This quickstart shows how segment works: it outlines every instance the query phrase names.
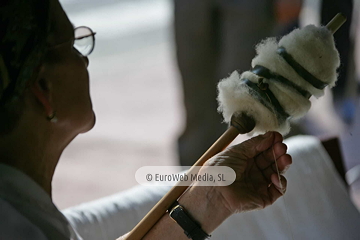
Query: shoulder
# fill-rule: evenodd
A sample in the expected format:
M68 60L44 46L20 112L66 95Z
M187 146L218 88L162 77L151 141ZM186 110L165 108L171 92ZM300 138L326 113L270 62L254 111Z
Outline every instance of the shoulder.
M1 221L0 225L1 239L3 240L14 239L21 240L25 239L30 240L45 240L47 239L43 233L38 227L33 224L10 204L6 201L0 198L0 219L6 219L6 221Z

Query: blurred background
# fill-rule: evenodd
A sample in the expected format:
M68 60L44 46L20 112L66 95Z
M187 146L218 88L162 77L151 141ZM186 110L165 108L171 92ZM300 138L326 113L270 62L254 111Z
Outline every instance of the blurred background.
M253 48L263 37L284 35L298 25L314 24L318 26L322 19L324 8L320 0L274 0L271 6L259 3L269 1L241 1L242 5L234 5L234 1L209 1L171 0L59 0L74 26L90 26L96 33L95 49L90 58L89 67L92 99L97 121L95 128L89 132L76 138L63 154L55 174L53 184L53 198L56 205L62 209L122 191L137 185L135 178L135 171L142 166L169 166L169 173L182 170L179 164L190 165L197 159L226 126L213 126L209 118L217 124L221 121L216 112L215 91L216 82L236 69L241 72L249 69L251 60L255 53ZM352 20L348 32L351 40L344 52L352 53L345 56L347 60L344 84L340 84L341 94L334 93L334 102L331 91L319 101L314 101L312 109L306 118L295 124L293 134L335 135L340 137L346 168L350 169L360 164L360 129L359 90L360 69L359 14L360 1L355 0L351 6ZM360 183L353 183L353 194L354 200L360 207ZM192 81L191 78L209 80L208 84ZM236 142L244 140L248 136L240 136ZM185 20L183 12L189 13L189 18ZM192 107L199 104L200 110ZM212 100L206 105L207 98ZM197 90L192 93L189 89ZM189 159L189 164L184 159ZM194 119L200 119L197 123Z
M61 209L127 189L137 184L135 178L135 172L139 167L149 165L176 165L175 138L179 133L183 123L184 114L181 101L181 84L178 80L172 41L172 2L167 0L153 0L149 1L135 0L107 0L103 1L87 0L66 0L60 1L74 26L90 26L96 33L95 49L90 58L89 70L90 74L92 101L97 120L95 128L88 133L78 136L66 150L62 156L54 177L53 190L54 202Z

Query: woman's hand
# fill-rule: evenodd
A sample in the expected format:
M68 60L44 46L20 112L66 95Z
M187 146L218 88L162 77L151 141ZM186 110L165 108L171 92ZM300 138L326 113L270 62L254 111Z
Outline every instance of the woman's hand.
M234 183L229 186L202 186L197 181L179 198L179 202L186 210L189 215L198 222L203 230L209 234L213 231L226 219L234 213L263 208L271 204L277 199L284 194L286 186L286 180L282 176L282 189L280 186L274 161L273 147L279 169L282 172L288 168L292 161L290 156L286 153L287 147L282 142L282 137L279 133L273 132L253 138L238 145L233 146L218 154L206 162L204 166L227 166L232 168L236 173L236 179ZM184 230L165 213L157 223L147 234L143 239L188 239L184 232ZM201 168L199 174L206 172L205 168Z
M285 193L286 187L286 180L282 175L280 185L274 160L274 154L276 159L279 171L282 173L287 169L292 162L291 156L286 154L287 146L282 142L283 138L278 132L269 132L264 135L257 136L240 144L232 146L221 153L208 160L205 164L207 166L227 166L232 168L236 173L236 179L234 183L228 186L217 186L212 189L212 196L217 195L217 199L221 199L222 203L231 213L235 213L264 208L272 204Z

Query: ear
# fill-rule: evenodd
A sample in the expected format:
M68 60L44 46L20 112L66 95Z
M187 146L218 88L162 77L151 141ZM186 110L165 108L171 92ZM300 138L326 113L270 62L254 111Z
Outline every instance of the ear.
M31 90L35 97L42 106L46 112L47 116L51 116L54 112L51 101L51 85L50 81L46 80L43 75L43 69L41 69L37 79L31 86Z

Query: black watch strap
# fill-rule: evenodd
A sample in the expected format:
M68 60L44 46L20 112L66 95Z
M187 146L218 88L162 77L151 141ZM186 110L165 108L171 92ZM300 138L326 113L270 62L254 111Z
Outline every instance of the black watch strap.
M184 231L184 232L188 238L195 240L202 240L210 238L211 236L206 233L201 229L200 224L197 223L186 211L183 206L182 206L176 201L169 209L169 215Z

